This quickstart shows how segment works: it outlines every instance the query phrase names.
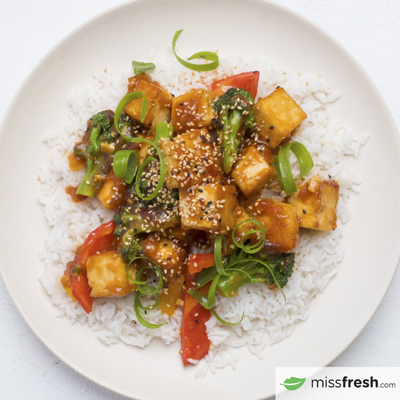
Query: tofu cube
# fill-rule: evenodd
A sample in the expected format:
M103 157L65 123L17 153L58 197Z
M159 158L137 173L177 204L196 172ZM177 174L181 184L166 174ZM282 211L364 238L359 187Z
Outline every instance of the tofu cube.
M253 106L253 109L258 127L260 136L267 140L268 146L271 150L275 148L285 139L289 138L292 132L301 122L307 118L306 114L300 107L287 93L284 89L280 87L266 97L259 99L257 103Z
M337 224L337 208L339 193L339 184L334 180L323 180L320 176L316 175L299 186L298 191L294 194L287 197L286 201L294 207L300 220L300 227L324 231L336 230Z
M238 203L236 196L236 187L232 185L211 184L213 185L201 186L196 188L182 189L179 190L180 198L179 206L181 217L181 227L186 230L191 229L195 229L212 233L226 234L234 228L235 224L234 210Z
M123 205L125 201L126 187L123 178L117 178L112 170L106 177L103 185L98 193L97 198L100 200L104 207L110 210L113 210L118 207Z
M266 148L258 149L256 145L252 145L244 148L241 152L236 163L232 169L231 176L234 179L236 184L246 198L248 198L260 192L265 185L273 178L277 175L274 166L272 165L274 160L271 152Z
M237 205L234 211L235 221L235 226L246 220L250 219L251 217L250 215L243 206L239 205ZM243 223L236 229L235 234L235 238L239 243L245 234L251 230L256 229L258 227L251 223ZM250 239L251 239L250 235L248 236L247 236L245 240Z
M91 289L90 297L119 297L127 295L136 288L136 285L128 279L127 272L127 265L122 255L115 250L111 250L103 253L94 255L89 258L87 264L87 274L89 285ZM130 271L132 279L135 279L136 273L135 269L131 266Z
M214 108L213 103L215 96L213 92L203 89L195 89L173 99L172 106L171 117L175 130L180 133L186 132L188 130L212 126L212 120L214 117Z
M152 80L150 76L146 74L140 74L130 78L129 77L128 92L139 91L144 93L148 101L148 106L146 116L144 120L143 125L147 128L155 127L158 122L166 121L170 117L172 101L172 96L157 82ZM144 99L140 98L129 102L124 109L124 113L126 114L139 123L141 123L141 112L143 100Z
M211 136L206 129L198 129L181 134L170 140L160 140L159 145L164 155L167 168L166 183L167 188L171 189L175 188L184 189L201 184L206 183L208 178L208 183L217 183L221 181L222 167L222 156L219 148L212 140Z
M260 221L266 230L266 238L264 248L265 251L279 253L288 253L293 251L299 242L299 225L297 215L294 208L291 204L282 203L271 199L261 199L248 206L247 210L252 213L252 217L257 220Z
M187 255L187 251L176 242L161 236L157 233L152 233L141 243L143 251L143 256L149 258L160 265L161 269L167 269L168 273L172 271L172 275L182 272L185 258L186 261Z
M149 258L157 263L162 269L164 273L163 276L164 285L160 295L161 300L159 306L162 313L172 316L176 310L178 301L183 293L183 288L185 280L184 267L187 262L187 253L184 248L179 245L177 241L162 237L158 233L153 233L146 238L142 243L143 252L143 256Z
M137 143L131 143L128 148L129 150L133 150L137 151L138 155L138 166L140 166L146 158L150 155L153 155L149 152L154 148L151 145L146 142L141 142ZM135 137L142 137L148 140L153 141L155 136L153 132L148 134L149 135L139 134Z

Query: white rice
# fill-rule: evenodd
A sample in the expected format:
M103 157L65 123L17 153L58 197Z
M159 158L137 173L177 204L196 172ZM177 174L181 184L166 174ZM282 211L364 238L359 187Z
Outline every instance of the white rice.
M328 105L340 97L340 92L330 88L327 82L317 76L302 74L293 75L263 59L254 59L248 62L239 56L222 60L216 72L200 73L187 70L176 62L172 65L165 66L158 64L152 76L176 97L190 89L203 87L218 78L257 69L261 73L258 94L262 98L278 86L283 86L309 116L297 130L295 138L307 147L313 158L315 167L310 176L317 173L336 179L340 186L340 196L338 208L339 227L333 232L318 232L302 229L300 243L296 251L295 269L285 289L286 304L280 291L272 291L262 284L243 286L235 298L218 298L217 312L231 322L239 321L244 311L245 315L242 324L231 327L221 325L213 316L207 323L207 332L212 345L209 354L200 362L191 359L193 364L199 364L195 373L196 378L204 378L209 370L214 374L218 368L229 366L234 370L240 368L235 348L245 346L261 360L266 346L274 344L291 335L297 322L308 319L311 300L323 291L330 280L338 271L339 264L344 256L344 249L341 243L342 232L341 227L350 217L347 201L351 191L358 193L360 181L355 173L349 169L346 160L347 155L357 156L361 145L365 143L369 134L358 137L349 131L340 119L334 121L329 118ZM86 121L94 114L105 109L115 109L118 102L126 92L127 77L119 75L116 79L106 70L95 74L87 87L73 89L67 103L70 108L69 122L64 130L51 132L43 139L51 150L51 160L40 168L39 177L42 184L39 200L44 206L44 212L51 229L51 233L39 254L46 267L40 280L57 308L56 316L69 318L71 322L87 323L97 334L98 338L106 345L122 343L145 348L153 338L159 337L166 345L180 340L181 309L177 310L173 317L164 316L158 309L145 316L150 323L167 323L158 330L147 329L137 322L133 307L133 294L123 298L100 298L94 302L93 312L89 315L66 294L60 282L67 262L73 259L76 248L81 245L90 231L112 218L113 213L103 208L97 199L89 199L81 203L73 203L65 192L65 186L78 184L84 172L70 172L66 156L72 151L74 143L82 137L86 129ZM263 195L280 195L266 190Z

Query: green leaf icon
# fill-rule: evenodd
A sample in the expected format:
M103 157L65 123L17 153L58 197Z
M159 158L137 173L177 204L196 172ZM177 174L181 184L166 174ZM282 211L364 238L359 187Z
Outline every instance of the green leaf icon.
M285 386L286 389L292 391L299 389L305 382L306 380L306 378L300 378L292 377L290 378L285 380L284 383L279 384Z

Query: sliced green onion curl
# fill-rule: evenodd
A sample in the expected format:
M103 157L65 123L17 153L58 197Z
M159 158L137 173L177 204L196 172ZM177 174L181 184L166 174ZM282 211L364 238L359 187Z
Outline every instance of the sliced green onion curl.
M124 178L124 181L129 184L132 183L137 171L138 167L138 153L134 150L120 150L114 155L113 164L113 169L114 173L117 178Z
M134 308L136 316L139 322L140 323L147 328L152 329L157 329L161 327L166 324L153 324L148 322L142 317L141 312L140 310L147 311L147 310L155 308L160 302L160 295L157 293L156 295L157 299L155 303L150 307L144 307L142 304L140 299L143 294L142 293L138 291L135 296L134 304Z
M224 268L222 256L222 242L224 243L224 247L226 252L226 239L224 235L218 235L215 240L214 249L214 256L215 266L218 273L218 274L223 275L228 275Z
M134 304L134 308L136 316L139 322L144 326L150 329L156 329L166 324L153 324L146 321L142 316L142 311L147 312L155 309L159 305L161 300L159 291L160 292L163 286L163 282L162 271L158 264L152 260L146 257L141 256L133 259L128 265L127 270L128 279L133 282L137 284L137 292L135 296ZM129 273L129 269L131 264L138 259L143 259L153 264L153 266L149 265L140 268L136 275L136 279L132 278ZM155 273L159 280L157 287L155 287L146 281L141 281L142 275L146 269L152 270ZM152 295L156 296L156 301L150 306L143 306L140 298L144 295Z
M236 225L232 233L232 239L235 245L243 250L248 254L252 254L256 253L261 250L264 244L266 237L266 231L263 225L258 220L252 219L248 219L243 221ZM260 229L253 229L245 233L241 238L240 242L237 241L235 237L235 233L238 227L247 223L256 224ZM247 239L246 238L253 234L260 234L261 232L262 236L255 244L251 243L246 245L245 243Z
M298 142L291 142L286 146L280 148L278 155L274 160L274 165L278 175L279 180L286 194L289 195L296 192L297 188L290 165L290 150L294 153L298 161L300 168L300 176L296 179L300 179L310 172L314 165L312 158L310 154L304 145Z
M209 51L205 51L197 52L187 59L190 60L202 58L208 61L212 61L211 63L203 64L199 64L191 63L182 59L177 55L175 50L176 42L178 38L183 30L176 31L176 32L173 38L172 44L172 48L175 56L179 63L180 63L187 68L194 71L210 71L216 69L219 65L219 58L217 54Z
M235 323L231 323L223 319L219 316L215 310L215 308L213 308L212 310L211 308L211 313L216 317L219 322L225 325L235 326L236 325L240 324L243 320L245 314L243 311L242 317L239 321Z
M156 132L155 133L154 143L158 145L160 139L168 139L173 137L173 131L174 133L173 125L172 123L168 123L165 121L164 121L157 123L157 124L155 128Z
M114 121L116 121L115 126L116 130L121 134L120 128L119 125L119 120L122 114L124 109L128 103L129 103L133 100L140 98L143 98L143 100L141 112L141 122L143 123L144 120L147 112L148 105L148 101L144 93L139 91L135 91L129 93L122 98L119 103L116 109L114 117Z
M160 178L156 187L152 193L147 197L143 197L139 187L141 176L148 165L152 162L156 160L155 158L150 156L146 158L144 162L140 166L137 172L135 184L136 194L142 199L146 201L152 200L156 197L163 186L165 181L166 175L166 166L163 154L157 145L153 142L147 139L143 138L131 138L121 134L124 139L132 143L140 143L144 142L149 144L154 147L156 151L159 158L160 166Z
M136 75L149 71L154 70L156 67L154 63L147 63L135 61L133 61L132 64L134 71L135 75Z

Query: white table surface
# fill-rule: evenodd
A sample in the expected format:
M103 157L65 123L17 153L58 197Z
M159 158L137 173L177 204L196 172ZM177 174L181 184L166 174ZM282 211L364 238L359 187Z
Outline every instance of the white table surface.
M376 84L387 104L400 131L400 0L278 0L277 2L294 10L321 26L347 48L366 70ZM32 332L19 314L0 277L0 399L59 400L100 400L107 399L120 400L125 398L93 383L72 370L50 352ZM118 0L70 0L66 1L32 0L2 0L0 11L0 73L1 79L0 102L0 120L2 119L11 100L26 76L48 50L73 29L97 14L124 1ZM333 362L331 366L400 366L400 312L400 274L399 271L377 312L360 335L343 354ZM388 249L376 249L383 252Z

